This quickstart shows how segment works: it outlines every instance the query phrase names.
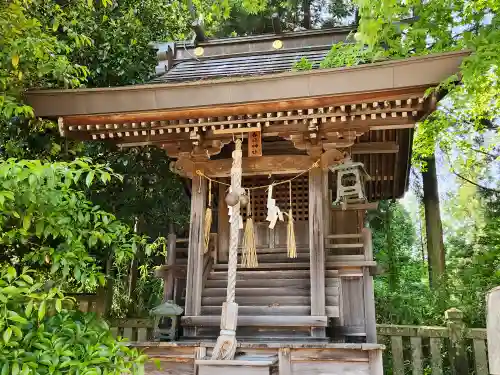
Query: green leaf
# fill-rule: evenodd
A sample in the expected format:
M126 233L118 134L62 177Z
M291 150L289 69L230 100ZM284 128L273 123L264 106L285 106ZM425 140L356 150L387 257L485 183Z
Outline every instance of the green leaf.
M87 187L90 187L92 184L95 174L95 172L93 171L89 171L89 173L87 175L86 179L86 183Z
M5 343L8 343L12 335L12 331L11 327L7 327L3 334L3 339Z
M34 281L30 276L26 274L22 274L20 277L26 282L31 285L35 282Z
M55 307L57 312L60 312L62 309L62 303L61 299L57 299L55 303Z
M7 362L3 364L2 369L0 375L8 375L9 373L9 368L10 370L9 363Z
M17 273L14 267L9 266L7 269L7 277L9 281L13 280L16 277Z
M25 315L28 317L30 317L33 309L33 305L34 305L32 300L30 300L25 309Z
M12 370L11 375L18 375L19 373L19 364L16 362L14 362L12 366Z
M46 309L46 302L45 300L41 302L38 309L38 320L41 321L45 317Z
M12 56L11 61L13 67L16 68L17 68L19 64L19 60L20 60L18 55L16 54Z
M28 322L28 320L23 317L19 315L13 315L8 318L9 320L22 324L27 324Z
M26 214L23 219L23 230L24 228L27 232L28 231L31 225L32 214Z

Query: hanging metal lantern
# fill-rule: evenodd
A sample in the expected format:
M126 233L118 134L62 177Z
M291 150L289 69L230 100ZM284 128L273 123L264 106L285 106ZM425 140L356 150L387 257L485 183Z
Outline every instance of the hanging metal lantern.
M341 204L344 211L347 207L347 204L357 202L366 202L366 197L364 189L365 181L369 181L371 178L366 171L362 162L353 162L349 155L344 160L342 164L329 168L333 173L337 172L337 192L336 199L333 203L334 205Z

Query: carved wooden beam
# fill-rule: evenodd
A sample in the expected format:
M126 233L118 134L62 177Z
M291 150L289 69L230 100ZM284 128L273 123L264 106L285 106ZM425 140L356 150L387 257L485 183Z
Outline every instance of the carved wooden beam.
M308 170L316 160L306 155L281 155L279 156L264 156L256 158L244 158L242 163L243 175L255 175L278 174L293 174L302 172ZM206 176L217 178L229 176L232 162L231 159L225 159L221 160L211 160L196 164L197 167L204 169Z

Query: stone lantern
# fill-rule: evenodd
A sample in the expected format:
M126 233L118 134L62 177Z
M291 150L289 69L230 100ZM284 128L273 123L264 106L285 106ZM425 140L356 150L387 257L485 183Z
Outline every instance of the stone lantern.
M158 341L175 341L178 336L178 329L180 316L184 312L183 308L171 301L167 301L156 307L151 310L150 313L154 318L154 339Z

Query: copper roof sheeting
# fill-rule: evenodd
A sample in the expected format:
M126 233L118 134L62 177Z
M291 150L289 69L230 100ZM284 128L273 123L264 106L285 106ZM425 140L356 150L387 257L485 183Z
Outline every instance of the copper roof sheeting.
M320 63L331 48L327 47L322 49L310 51L304 50L297 51L265 54L265 53L248 56L236 56L222 57L214 59L191 59L187 61L182 61L167 72L151 81L153 83L162 83L186 81L193 81L211 79L225 77L248 76L254 76L288 71L292 70L296 62L300 61L304 57L308 59L313 64L313 68L318 68Z
M274 102L275 110L280 110L280 103L302 98L310 100L326 96L334 96L361 95L372 92L393 90L408 87L435 85L457 72L462 61L469 52L452 52L421 57L369 64L346 68L324 69L302 72L291 72L260 76L167 84L155 84L110 88L66 90L47 90L31 91L26 94L27 103L33 107L37 116L52 117L81 115L132 114L137 117L162 111L193 109L202 111L215 106L219 108L240 105L252 106L257 103Z

